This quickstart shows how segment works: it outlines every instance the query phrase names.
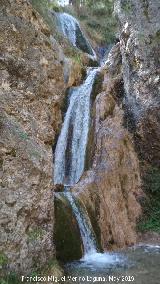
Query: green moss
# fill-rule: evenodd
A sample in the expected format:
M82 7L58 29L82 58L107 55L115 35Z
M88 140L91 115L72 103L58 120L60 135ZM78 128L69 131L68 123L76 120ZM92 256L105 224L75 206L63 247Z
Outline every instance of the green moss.
M142 0L143 12L144 16L148 19L146 20L149 20L149 13L148 8L149 10L149 5L148 0Z
M91 54L89 55L94 55L93 52L93 51L88 41L86 41L86 39L83 34L79 26L77 24L76 29L76 46L81 50L86 53Z
M28 240L31 241L31 242L42 238L44 234L44 231L40 228L34 228L36 229L32 229L32 230L28 232Z
M59 277L63 275L63 271L59 264L60 263L56 260L58 259L52 258L51 258L46 265L41 271L41 275L53 275L57 277Z
M19 133L19 137L23 140L25 140L29 139L29 137L27 133L22 131L17 132Z
M107 15L104 17L92 16L87 19L83 20L80 20L85 27L85 29L89 37L94 42L101 45L105 44L109 44L114 42L115 41L116 27L117 29L116 21L114 17L108 17Z
M12 148L11 152L9 153L14 157L16 157L17 153L16 154L16 149Z
M3 160L0 156L0 169L2 169L3 165Z
M4 254L6 253L0 252L0 266L2 267L6 265L7 265L8 261L8 259L6 255Z
M41 158L41 156L40 152L39 152L35 150L31 150L30 155L35 157L36 158Z
M144 177L144 190L147 196L147 198L143 205L143 215L140 221L139 222L137 227L139 231L147 231L147 230L151 231L160 232L160 169L155 167L150 167Z
M73 214L69 204L67 200L63 197L64 198L60 199L56 197L55 200L55 231L54 238L56 246L57 255L57 259L62 260L60 261L66 262L80 259L82 256L82 246L79 229L77 222ZM60 195L63 196L63 194Z
M144 188L146 192L147 193L151 194L155 194L157 198L160 197L160 169L156 167L151 167L147 172L144 179Z
M1 278L3 279L0 279L0 284L20 284L22 283L20 279L20 277L18 277L18 276L15 272L11 272L9 273L5 276Z
M152 212L153 215L148 218L145 218L147 219L139 222L137 227L139 231L144 232L148 231L152 231L160 233L160 218L159 220L160 213L160 209L158 213L157 211L155 216Z
M138 38L142 43L145 42L146 37L147 36L143 34L145 33L138 33Z
M34 269L28 276L30 277L31 275L32 277L37 276L45 276L47 277L49 275L53 275L57 277L62 275L63 273L63 271L58 262L55 258L54 256L53 258L49 259L47 263L42 267L36 267L36 263L35 262Z
M57 32L56 29L56 24L54 16L49 12L49 8L50 8L47 0L30 0L31 3L36 11L38 11L38 12L43 18L45 22L48 26L50 29L51 33L53 33ZM54 6L55 5L52 5L52 10Z
M44 267L38 268L34 267L32 272L26 276L30 277L39 276L44 276L53 275L57 277L61 276L63 273L62 269L59 264L55 257L49 260ZM21 275L19 275L15 272L13 271L7 272L6 268L5 270L2 271L1 275L0 284L20 284L22 283L21 279ZM1 252L0 257L1 262L3 258L3 264L5 258L5 264L6 262L6 257ZM22 282L25 284L28 282L26 281Z
M6 255L4 254L6 253L1 252L0 255L0 259L1 275L0 284L19 284L21 283L20 279L16 273L14 272L8 272L8 270L6 268L8 263L8 259Z
M74 54L72 57L71 55L71 59L77 63L83 68L83 64L81 56L79 53Z
M91 98L93 103L94 101L95 100L97 95L100 93L101 93L102 89L103 81L104 79L104 75L102 73L98 72L95 79L92 89L92 91Z
M129 13L132 11L132 6L131 2L127 0L128 1L124 0L126 1L123 1L122 6L122 10L123 8L124 12L128 14Z
M158 42L160 41L160 31L159 29L156 33L156 36L155 37Z
M29 135L24 131L20 127L18 124L14 124L16 125L12 128L13 133L17 135L18 135L21 140L28 140L29 139ZM13 151L11 151L11 155L12 154L16 155L16 150L13 149Z
M56 12L62 12L62 7L59 6L58 3L54 2L50 3L49 2L48 6L50 9Z
M152 36L151 37L152 43L155 45L159 45L160 43L160 30L159 30Z

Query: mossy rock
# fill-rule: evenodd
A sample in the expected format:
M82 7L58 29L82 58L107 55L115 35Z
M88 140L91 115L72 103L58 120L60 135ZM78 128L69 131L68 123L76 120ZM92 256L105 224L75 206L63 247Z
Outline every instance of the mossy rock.
M73 214L69 204L67 200L64 196L62 192L61 194L56 194L55 201L55 231L54 238L56 246L57 258L59 260L63 262L73 261L74 260L78 260L82 257L82 253L83 249L79 228L76 220Z
M137 227L138 231L144 232L149 231L160 233L160 168L150 166L146 172L143 178L143 189L146 194L147 197L142 204L143 212L143 214L141 218L138 223Z
M4 252L0 252L0 267L2 267L6 265L7 265L8 261L8 259Z
M88 43L85 37L82 33L78 25L77 24L76 31L76 46L81 50L86 53L90 54L90 55L94 56L93 51L89 43L89 41Z
M20 284L22 283L21 278L22 277L18 276L15 272L11 272L6 275L1 277L0 280L0 284ZM23 282L24 284L27 282Z

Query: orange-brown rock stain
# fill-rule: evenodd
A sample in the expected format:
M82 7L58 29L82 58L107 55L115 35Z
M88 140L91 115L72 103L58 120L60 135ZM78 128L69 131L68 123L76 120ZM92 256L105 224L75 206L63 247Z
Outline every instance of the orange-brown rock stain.
M85 172L78 184L72 190L76 193L77 197L81 199L90 213L91 219L95 216L96 222L96 226L99 227L99 239L103 249L120 248L134 244L137 238L136 231L136 221L141 213L141 208L137 196L142 195L139 162L136 154L131 136L128 131L123 125L123 111L120 102L121 83L122 77L120 65L120 60L116 59L119 55L119 44L112 50L108 64L107 72L104 70L105 77L104 81L103 92L98 95L95 101L93 109L94 109L94 147L93 162L89 170Z

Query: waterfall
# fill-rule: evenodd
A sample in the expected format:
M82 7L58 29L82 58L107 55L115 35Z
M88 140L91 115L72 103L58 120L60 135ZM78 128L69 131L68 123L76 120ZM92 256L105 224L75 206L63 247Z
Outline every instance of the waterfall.
M85 158L88 136L90 120L91 92L92 93L93 86L98 69L96 68L89 68L87 73L87 77L83 84L78 87L72 88L70 94L69 100L69 104L58 140L56 147L55 154L54 180L54 184L63 184L66 186L66 190L64 194L68 200L70 204L79 226L84 248L84 254L88 255L96 253L96 241L92 227L88 216L84 209L80 208L77 204L77 202L74 196L70 191L70 186L78 182L84 170Z
M83 33L80 27L79 23L76 18L66 13L56 13L57 20L60 30L66 38L70 41L73 46L78 48L84 52L88 53L94 59L96 59L96 55L95 52L91 46L91 45Z
M89 68L86 80L81 86L71 89L71 92L69 100L69 105L57 144L55 152L54 184L58 184L73 185L78 182L84 170L85 158L86 149L88 137L90 117L90 98L95 77L97 73L97 68Z
M70 90L68 103L68 107L56 147L55 152L54 180L54 184L64 184L66 189L64 194L69 202L78 223L84 248L84 255L94 255L97 251L96 241L89 217L86 211L78 205L77 201L73 194L70 191L70 187L77 183L82 175L84 170L86 151L90 121L91 94L92 92L93 86L98 69L96 68L88 68L86 79L83 84L78 87L72 88ZM89 42L84 35L77 20L72 16L66 13L56 13L57 21L60 30L66 38L70 41L72 45L87 53L92 59L96 60L96 55Z
M70 204L75 215L77 221L79 225L80 232L83 243L84 249L84 255L97 253L96 252L96 240L95 235L93 231L92 226L90 222L90 220L87 214L82 207L79 207L76 200L74 196L71 192L66 192L64 193Z

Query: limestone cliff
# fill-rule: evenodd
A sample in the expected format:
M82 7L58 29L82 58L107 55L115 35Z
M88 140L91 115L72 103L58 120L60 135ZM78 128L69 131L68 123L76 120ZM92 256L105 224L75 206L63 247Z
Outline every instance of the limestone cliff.
M104 71L105 75L104 80L103 92L97 96L93 107L93 116L94 148L92 160L92 165L89 170L85 172L80 181L74 188L73 191L76 192L77 197L81 199L85 205L91 218L93 226L98 236L103 248L122 247L136 242L136 237L135 228L136 220L141 211L140 206L138 202L138 198L141 194L141 186L139 164L136 153L134 149L133 140L128 131L123 127L123 111L119 99L122 95L123 91L122 84L121 59L119 43L112 49Z
M124 101L127 118L131 130L134 132L135 136L137 149L140 155L140 158L145 160L153 165L159 166L160 156L160 51L159 47L160 41L160 24L159 20L160 16L160 2L157 0L152 1L148 0L122 0L117 0L115 3L115 12L119 20L120 34L120 47L122 56L123 74L125 93L125 99Z
M119 24L119 35L120 43L110 53L106 68L106 72L104 82L104 91L97 98L95 102L92 125L94 130L94 144L91 150L93 162L90 167L90 171L86 172L79 183L74 190L77 194L84 202L94 223L99 225L98 233L103 247L115 244L119 246L123 246L127 243L135 242L136 238L135 228L136 220L140 213L140 207L139 202L143 195L140 189L141 184L140 179L140 171L138 158L148 164L159 167L160 153L160 130L160 119L159 115L160 111L159 88L160 79L159 74L159 44L160 40L159 35L160 28L159 19L159 14L160 8L159 1L147 1L117 0L115 3L115 14L117 15ZM120 55L122 59L122 65L120 62Z
M68 216L64 213L68 205L63 201L62 212L58 199L56 210L58 218L55 225L53 195L52 168L53 163L52 146L56 141L62 122L62 110L65 103L65 92L68 87L80 84L84 70L84 65L90 64L87 56L69 59L64 57L63 51L55 39L49 28L41 17L33 8L28 0L0 0L0 83L0 153L1 217L0 255L2 260L2 268L28 273L45 265L50 259L55 258L56 251L53 236L60 234L65 224L66 231L78 247L77 258L81 256L82 248L80 242L79 230L70 208ZM120 41L114 46L102 71L104 79L102 90L95 94L92 109L91 126L86 156L86 169L80 180L72 190L83 203L87 210L92 222L93 228L103 248L123 247L136 242L136 221L141 212L139 202L142 197L140 171L138 156L157 166L160 155L159 147L160 137L159 96L159 51L158 47L160 28L158 22L159 1L139 0L116 0L115 5L115 11L119 19L120 29L119 33ZM66 215L72 219L69 227L68 220L63 222ZM61 256L67 260L68 251ZM75 235L71 233L72 229L76 231ZM71 239L67 239L67 246Z
M1 194L1 234L0 239L2 263L3 267L25 273L30 272L42 266L55 256L55 249L53 241L54 221L54 210L51 190L53 186L52 181L52 145L58 130L61 123L61 113L60 109L64 93L65 87L62 62L60 64L59 51L57 45L50 36L50 31L39 15L26 0L7 1L0 0L0 16L1 20L0 31L0 78L1 82L0 95L0 131L1 135L0 142L0 172Z

